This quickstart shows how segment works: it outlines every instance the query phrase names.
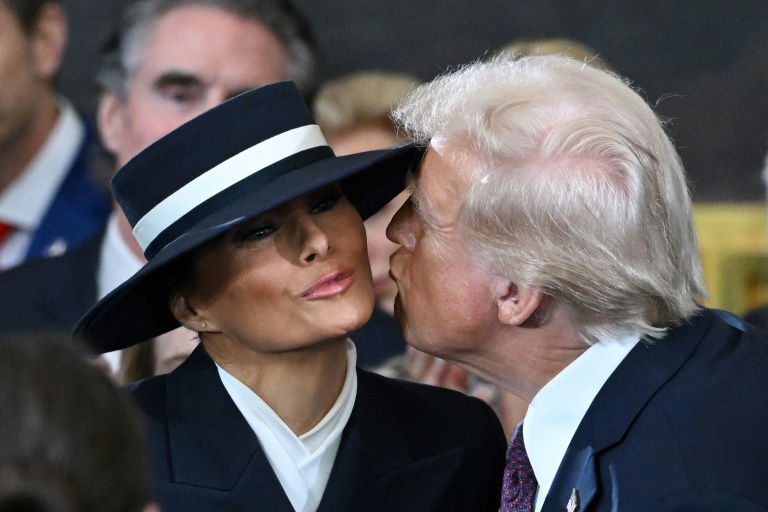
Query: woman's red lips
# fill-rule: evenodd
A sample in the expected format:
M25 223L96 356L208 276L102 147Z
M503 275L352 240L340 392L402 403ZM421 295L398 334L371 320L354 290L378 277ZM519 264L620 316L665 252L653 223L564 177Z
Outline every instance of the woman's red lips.
M349 270L340 270L324 276L307 289L301 295L302 298L311 299L321 299L331 297L339 294L345 291L352 283L354 279L354 273Z

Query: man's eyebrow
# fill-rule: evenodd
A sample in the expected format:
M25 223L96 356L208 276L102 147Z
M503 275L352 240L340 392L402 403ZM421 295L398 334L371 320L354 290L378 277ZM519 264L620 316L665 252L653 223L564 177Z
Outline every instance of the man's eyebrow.
M415 171L411 170L406 175L406 190L411 194L410 197L411 206L413 211L425 227L434 226L435 220L431 206L428 199L423 195L423 191L419 185L419 171L418 167Z
M413 170L409 170L406 175L406 190L410 195L410 199L413 210L419 214L421 205L421 199L417 182L418 178L416 174Z
M202 80L198 75L179 71L169 71L158 76L154 83L157 88L161 88L172 85L191 86L196 86L204 84Z

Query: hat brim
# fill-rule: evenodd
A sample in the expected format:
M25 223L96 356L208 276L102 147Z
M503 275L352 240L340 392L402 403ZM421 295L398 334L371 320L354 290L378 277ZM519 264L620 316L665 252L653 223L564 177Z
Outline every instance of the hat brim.
M98 353L122 349L157 336L181 326L171 313L169 303L172 284L169 269L183 257L202 245L222 235L240 224L258 216L286 202L333 183L340 183L347 197L365 219L379 210L404 189L406 172L420 161L424 149L411 144L338 157L329 157L280 175L269 182L253 188L243 187L242 193L162 249L134 275L102 299L82 317L75 328L74 335L83 340Z

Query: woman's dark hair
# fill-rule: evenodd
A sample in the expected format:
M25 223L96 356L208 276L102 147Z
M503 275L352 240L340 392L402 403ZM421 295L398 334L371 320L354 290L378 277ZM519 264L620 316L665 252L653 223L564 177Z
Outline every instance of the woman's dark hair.
M152 502L148 455L138 411L127 394L115 386L101 369L86 361L87 354L68 339L18 336L0 339L0 512L139 512Z

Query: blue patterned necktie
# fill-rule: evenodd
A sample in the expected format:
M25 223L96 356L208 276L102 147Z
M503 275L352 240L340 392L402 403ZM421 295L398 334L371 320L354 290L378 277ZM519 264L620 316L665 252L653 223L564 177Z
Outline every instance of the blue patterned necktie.
M506 458L500 508L501 512L516 511L534 511L534 498L537 488L537 482L524 445L523 436L523 421L517 425L509 443Z

